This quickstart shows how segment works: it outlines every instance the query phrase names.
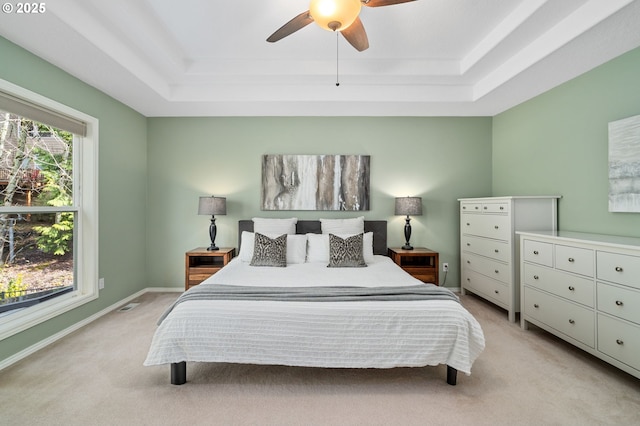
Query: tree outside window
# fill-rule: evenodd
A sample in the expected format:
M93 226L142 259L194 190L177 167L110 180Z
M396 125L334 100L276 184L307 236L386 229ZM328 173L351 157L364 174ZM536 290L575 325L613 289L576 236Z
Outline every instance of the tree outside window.
M74 289L74 225L76 212L73 208L73 134L0 110L0 201L3 207L21 207L22 213L0 213L0 312L31 305Z

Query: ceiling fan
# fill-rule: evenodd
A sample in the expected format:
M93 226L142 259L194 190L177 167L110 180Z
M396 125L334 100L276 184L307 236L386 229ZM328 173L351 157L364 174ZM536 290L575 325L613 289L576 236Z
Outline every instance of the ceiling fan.
M369 7L377 7L393 5L416 0L311 0L309 10L297 15L267 38L267 42L276 42L314 22L322 28L329 31L339 31L352 46L359 51L365 51L369 46L367 35L359 16L360 10L362 5Z

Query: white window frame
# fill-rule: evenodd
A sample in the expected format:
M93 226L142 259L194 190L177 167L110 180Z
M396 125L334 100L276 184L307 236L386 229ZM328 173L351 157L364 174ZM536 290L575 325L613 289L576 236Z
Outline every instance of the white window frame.
M6 81L0 78L0 90L49 109L84 122L87 126L86 137L74 135L74 184L73 207L42 207L32 208L0 206L0 213L13 214L31 212L53 213L58 212L75 212L76 241L74 247L75 290L32 306L0 316L0 341L98 298L99 294L98 277L98 251L99 245L98 228L98 119Z

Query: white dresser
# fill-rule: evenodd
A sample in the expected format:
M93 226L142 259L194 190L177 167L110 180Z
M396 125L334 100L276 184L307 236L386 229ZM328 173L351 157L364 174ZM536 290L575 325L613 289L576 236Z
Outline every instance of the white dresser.
M516 312L520 312L520 297L518 248L516 231L550 231L557 230L557 201L560 196L509 196L507 197L472 198L460 199L461 271L461 292L463 296L468 291L484 298L507 310L509 321L516 322Z
M520 234L521 254L521 279L523 287L521 325L525 330L530 322L629 373L640 378L640 238L634 238L567 232L545 233L530 233L524 232Z

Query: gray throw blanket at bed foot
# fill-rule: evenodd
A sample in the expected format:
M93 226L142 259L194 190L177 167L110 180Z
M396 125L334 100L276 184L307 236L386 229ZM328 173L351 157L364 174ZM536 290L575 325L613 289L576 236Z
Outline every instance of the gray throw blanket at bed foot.
M448 289L430 284L394 287L270 287L223 285L217 284L213 285L201 285L191 288L180 296L162 315L158 321L158 326L177 305L185 301L198 300L256 300L275 301L320 302L361 301L404 301L427 300L450 300L459 302L458 297Z

